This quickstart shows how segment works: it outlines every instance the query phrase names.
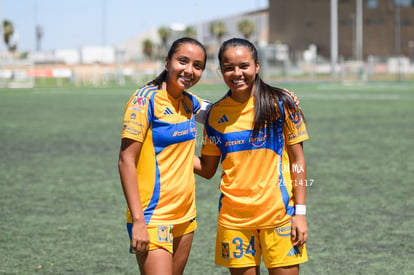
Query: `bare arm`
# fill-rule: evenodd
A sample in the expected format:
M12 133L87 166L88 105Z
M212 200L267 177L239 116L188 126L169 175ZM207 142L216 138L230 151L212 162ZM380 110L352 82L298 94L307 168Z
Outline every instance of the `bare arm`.
M194 157L194 172L199 175L205 178L209 179L213 177L217 169L220 160L220 156L211 156L201 155L201 157L195 156Z
M301 143L292 145L288 145L288 150L290 163L290 167L293 189L293 193L295 205L306 205L306 164L304 155L303 150L303 144ZM295 214L292 220L292 238L295 245L302 245L306 242L308 235L306 216L304 215Z
M128 139L123 138L121 142L121 147L119 155L118 167L122 185L124 194L129 208L132 214L133 221L131 247L142 252L148 251L149 245L149 235L147 230L138 187L135 159L139 154L141 150L141 143Z

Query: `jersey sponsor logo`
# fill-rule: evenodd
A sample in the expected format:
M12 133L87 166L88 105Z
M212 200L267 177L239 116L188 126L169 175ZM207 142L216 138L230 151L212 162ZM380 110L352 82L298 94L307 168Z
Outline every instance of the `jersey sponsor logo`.
M165 115L169 115L173 114L173 113L169 107L166 107L163 114Z
M136 118L136 113L132 113L130 117L132 119L130 120L135 120Z
M221 243L222 249L222 257L228 259L230 258L229 243L227 242L223 242Z
M126 124L124 124L123 127L123 131L133 135L140 135L142 132L139 130L129 126Z
M174 137L179 136L183 136L188 134L189 132L188 128L187 130L179 131L174 131L173 135L172 136Z
M178 137L190 134L194 137L196 137L196 132L197 132L195 123L191 121L189 124L189 129L187 129L179 131L173 131L175 132L171 135L174 137Z
M300 132L295 135L296 134L288 134L288 139L290 140L295 139L303 135L306 135L307 133L306 131L302 131Z
M128 124L134 125L140 127L145 127L144 125L136 121L132 120L124 120L124 128L125 130L125 125L130 125Z
M133 100L132 103L135 105L141 106L141 107L146 105L147 103L147 98L138 96L139 95L136 95Z
M280 227L276 227L275 230L276 234L279 236L283 237L287 237L291 236L291 225L289 224L290 225Z
M264 145L266 141L267 136L263 131L259 131L258 135L257 136L253 136L253 133L249 138L249 143L250 143L255 147L260 147Z
M226 141L225 146L227 147L231 146L240 145L245 143L245 140L237 140L229 141L230 140Z
M218 124L224 123L229 121L226 115L225 114L219 119Z

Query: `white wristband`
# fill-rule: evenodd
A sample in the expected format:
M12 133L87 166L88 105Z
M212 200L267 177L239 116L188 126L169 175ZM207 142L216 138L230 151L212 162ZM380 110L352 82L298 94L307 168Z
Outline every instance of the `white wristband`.
M306 205L302 205L298 204L295 207L295 215L306 215Z

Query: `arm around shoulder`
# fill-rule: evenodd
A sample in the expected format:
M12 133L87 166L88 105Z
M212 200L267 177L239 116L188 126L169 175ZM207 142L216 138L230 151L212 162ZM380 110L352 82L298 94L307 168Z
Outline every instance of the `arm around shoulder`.
M201 157L198 156L194 156L194 172L198 175L207 179L209 179L213 177L217 169L218 165L220 161L220 156L215 156L201 155Z

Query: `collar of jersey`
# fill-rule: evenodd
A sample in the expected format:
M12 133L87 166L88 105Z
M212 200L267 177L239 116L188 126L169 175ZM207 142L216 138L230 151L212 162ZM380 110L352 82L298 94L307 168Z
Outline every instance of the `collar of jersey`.
M165 96L172 102L178 102L182 99L184 95L183 94L185 91L177 98L178 99L174 98L171 94L170 95L166 89L161 89L160 92L161 93Z
M237 105L245 105L245 106L249 105L254 104L254 96L252 96L245 102L239 102L235 100L231 97L231 90L229 90L226 95L232 103L232 104Z

